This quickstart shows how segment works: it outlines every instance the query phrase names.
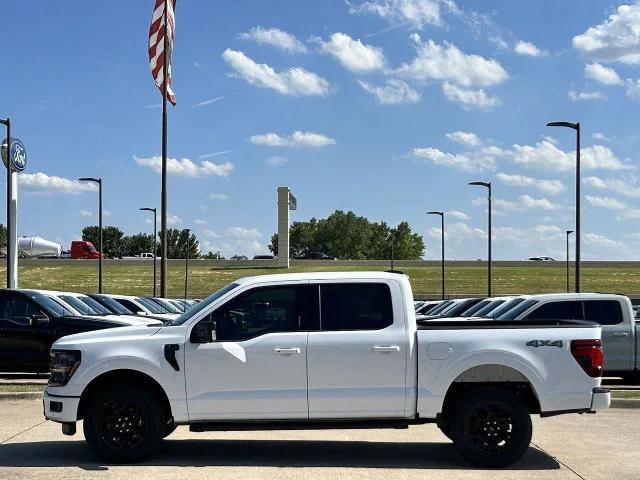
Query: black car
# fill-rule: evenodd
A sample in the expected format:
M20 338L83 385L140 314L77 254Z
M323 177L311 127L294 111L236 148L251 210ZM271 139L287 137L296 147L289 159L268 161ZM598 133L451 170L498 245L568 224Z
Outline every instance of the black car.
M0 289L0 371L9 372L21 372L44 373L49 371L49 352L52 345L56 340L64 336L87 331L124 326L128 323L75 315L63 306L50 298L36 291Z

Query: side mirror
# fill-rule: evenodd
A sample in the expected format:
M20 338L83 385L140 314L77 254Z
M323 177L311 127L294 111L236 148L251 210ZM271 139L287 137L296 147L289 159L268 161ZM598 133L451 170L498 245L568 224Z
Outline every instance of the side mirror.
M40 314L35 314L31 316L29 320L30 326L34 327L41 326L45 325L49 323L49 318L46 314L42 313L38 313Z
M210 343L216 340L216 326L215 322L209 321L202 321L195 325L191 332L190 341L193 343Z

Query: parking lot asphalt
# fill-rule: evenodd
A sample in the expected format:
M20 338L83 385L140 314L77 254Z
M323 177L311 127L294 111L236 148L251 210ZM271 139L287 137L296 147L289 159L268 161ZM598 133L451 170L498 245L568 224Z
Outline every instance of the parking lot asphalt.
M192 433L185 427L180 427L164 441L162 447L153 458L140 465L109 465L97 461L83 440L81 425L73 438L62 435L59 424L43 420L41 401L0 401L0 479L171 479L326 479L457 479L640 479L640 410L614 409L594 415L568 415L544 419L534 418L534 443L520 462L505 470L480 470L469 464L456 453L451 443L432 425L413 427L406 430L362 430L226 432Z

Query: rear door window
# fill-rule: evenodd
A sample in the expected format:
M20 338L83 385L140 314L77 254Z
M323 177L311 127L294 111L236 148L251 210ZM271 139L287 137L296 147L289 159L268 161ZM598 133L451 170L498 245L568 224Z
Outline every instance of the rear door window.
M382 283L346 283L342 284L321 284L320 291L321 331L367 330L375 330L385 328L393 324L393 314L390 287L386 284Z
M622 308L620 302L615 300L584 300L584 306L585 320L592 321L602 325L616 325L623 322Z
M558 301L556 302L549 302L542 305L528 315L527 314L526 320L583 320L584 316L582 310L582 302L578 301Z

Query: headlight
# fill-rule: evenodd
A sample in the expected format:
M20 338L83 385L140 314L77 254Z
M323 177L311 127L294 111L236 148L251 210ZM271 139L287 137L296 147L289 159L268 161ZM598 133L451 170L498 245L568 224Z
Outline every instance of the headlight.
M66 385L71 377L77 369L80 364L81 358L81 352L76 350L52 350L50 353L50 377L48 383L49 386L56 387Z

